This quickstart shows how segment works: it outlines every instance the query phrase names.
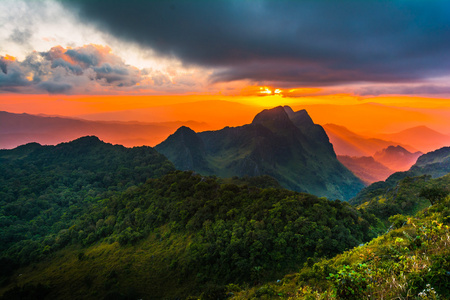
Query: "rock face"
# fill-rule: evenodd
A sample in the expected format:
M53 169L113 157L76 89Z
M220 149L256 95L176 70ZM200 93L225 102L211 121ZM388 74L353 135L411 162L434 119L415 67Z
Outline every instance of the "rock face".
M363 183L338 161L331 144L325 132L321 126L315 124L305 110L294 112L289 106L279 107L263 111L256 115L251 124L233 128L227 127L221 130L196 133L185 127L179 129L165 141L154 148L170 159L179 170L192 170L207 175L216 175L221 177L270 175L279 181L282 186L289 189L305 192L334 199L342 199L346 200L354 196L363 187Z

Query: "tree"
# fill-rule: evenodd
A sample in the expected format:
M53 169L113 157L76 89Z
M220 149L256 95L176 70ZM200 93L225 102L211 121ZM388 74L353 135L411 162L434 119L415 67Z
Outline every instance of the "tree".
M430 201L432 205L433 205L439 202L445 198L449 193L450 192L446 189L441 187L433 187L429 188L423 188L420 193L419 195L420 197L424 197Z

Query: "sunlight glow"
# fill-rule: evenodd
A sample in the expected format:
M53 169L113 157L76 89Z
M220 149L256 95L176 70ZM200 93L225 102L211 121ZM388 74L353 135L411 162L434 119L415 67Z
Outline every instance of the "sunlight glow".
M10 61L16 61L16 58L13 56L6 54L2 59Z
M268 95L272 94L272 91L267 87L260 87L260 92L258 93L263 94L268 94Z

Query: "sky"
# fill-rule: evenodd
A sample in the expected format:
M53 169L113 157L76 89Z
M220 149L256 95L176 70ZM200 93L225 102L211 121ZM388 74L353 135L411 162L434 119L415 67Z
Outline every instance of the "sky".
M348 105L350 109L356 105L369 103L427 111L430 117L428 125L450 134L450 126L441 120L450 115L450 2L442 0L339 1L325 0L227 0L205 1L170 0L164 1L120 0L0 0L0 109L5 111L105 118L112 113L189 103L194 107L209 101L229 101L252 106L267 107L286 104L298 107L302 105ZM204 112L211 114L234 114L231 110ZM392 122L402 120L402 115L392 117ZM119 119L124 119L125 114L114 114Z

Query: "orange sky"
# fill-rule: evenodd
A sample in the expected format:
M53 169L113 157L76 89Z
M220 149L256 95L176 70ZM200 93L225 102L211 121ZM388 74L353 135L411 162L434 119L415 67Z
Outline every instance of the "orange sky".
M43 114L76 117L94 120L106 120L158 122L194 120L200 122L206 122L212 129L217 129L227 126L236 126L249 123L257 112L263 109L281 105L290 105L295 110L306 108L315 122L320 124L333 123L345 126L356 132L393 132L420 125L425 125L446 134L450 133L450 105L448 99L441 99L397 96L389 97L364 98L343 94L320 96L311 96L299 98L283 97L279 95L259 96L250 95L249 90L260 91L251 86L245 90L246 94L233 96L204 94L159 96L127 96L109 95L105 96L71 95L46 95L2 94L0 100L0 110L16 113ZM262 87L265 92L270 88L274 92L275 88Z

